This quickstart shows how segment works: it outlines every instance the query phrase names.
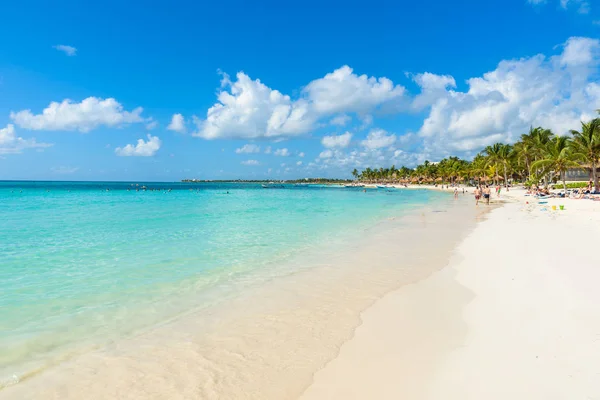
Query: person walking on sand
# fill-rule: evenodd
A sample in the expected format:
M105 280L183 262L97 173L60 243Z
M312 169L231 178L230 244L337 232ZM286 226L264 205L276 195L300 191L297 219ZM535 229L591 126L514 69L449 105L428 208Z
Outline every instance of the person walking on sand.
M483 196L486 201L486 204L489 205L490 200L491 190L489 186L490 185L486 185L486 186L483 190Z
M474 191L474 194L476 202L476 206L478 205L480 197L481 197L481 191L479 187L480 186L477 186Z

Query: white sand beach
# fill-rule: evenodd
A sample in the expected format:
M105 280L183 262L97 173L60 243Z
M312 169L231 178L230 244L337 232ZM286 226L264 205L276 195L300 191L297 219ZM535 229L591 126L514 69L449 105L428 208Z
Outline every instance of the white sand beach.
M600 235L600 204L589 200L551 199L545 204L524 195L526 191L516 189L501 197L511 202L492 211L455 250L446 268L417 283L390 293L362 314L362 325L358 327L353 338L343 345L337 358L315 374L314 382L302 396L303 400L344 399L599 399L600 394L600 293L597 288L600 275L595 253ZM551 205L564 205L566 209L553 211Z

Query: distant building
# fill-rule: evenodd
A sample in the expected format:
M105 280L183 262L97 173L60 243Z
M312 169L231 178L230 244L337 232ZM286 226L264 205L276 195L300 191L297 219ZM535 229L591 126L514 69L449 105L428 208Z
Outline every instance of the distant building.
M565 180L568 181L588 181L592 177L591 168L584 167L578 168L573 168L569 169L566 173Z

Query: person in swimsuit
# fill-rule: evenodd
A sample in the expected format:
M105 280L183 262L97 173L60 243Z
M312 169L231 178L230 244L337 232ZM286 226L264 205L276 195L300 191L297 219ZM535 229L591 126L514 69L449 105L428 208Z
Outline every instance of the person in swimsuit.
M454 190L454 198L457 199L458 197L458 188L455 187Z
M474 192L476 203L476 205L478 205L480 197L481 197L481 191L479 187L476 187Z
M486 186L483 191L483 196L486 201L486 204L489 205L491 191L488 184Z

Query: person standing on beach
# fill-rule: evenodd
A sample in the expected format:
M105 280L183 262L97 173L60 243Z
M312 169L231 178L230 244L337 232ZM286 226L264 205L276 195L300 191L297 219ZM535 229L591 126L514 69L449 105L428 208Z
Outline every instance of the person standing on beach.
M474 191L474 194L476 202L476 206L478 205L480 197L481 197L481 191L479 187L480 186L477 186Z
M490 189L489 185L485 185L487 186L483 189L483 196L486 201L486 204L489 205L490 197L491 193L491 189Z
M457 199L458 197L458 188L455 187L454 190L454 198Z

